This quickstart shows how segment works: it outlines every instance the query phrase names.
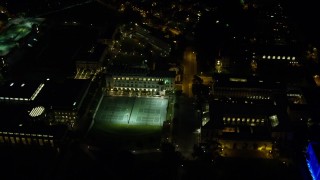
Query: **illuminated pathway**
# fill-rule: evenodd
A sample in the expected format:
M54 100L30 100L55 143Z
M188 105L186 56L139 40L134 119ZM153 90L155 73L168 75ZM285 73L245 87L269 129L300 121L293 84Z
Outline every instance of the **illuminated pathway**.
M183 78L182 90L188 97L192 97L192 82L193 76L197 74L197 68L196 53L192 48L188 47L185 51L184 53L183 66L184 67Z

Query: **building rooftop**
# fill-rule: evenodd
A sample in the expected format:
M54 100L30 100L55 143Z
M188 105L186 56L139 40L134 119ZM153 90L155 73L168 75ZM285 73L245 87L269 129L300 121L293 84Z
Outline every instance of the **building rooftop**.
M40 81L8 81L3 85L1 86L0 91L0 100L17 101L27 101L34 100L45 85L45 83Z
M113 75L124 76L137 76L156 77L172 77L174 78L176 74L175 73L174 71L152 71L146 68L137 67L133 67L124 65L115 65L108 69L108 73Z
M279 81L275 81L269 80L265 78L256 76L242 76L226 74L215 74L214 76L215 82L214 86L217 87L225 87L246 88L250 88L269 89L275 89L284 90L285 88L285 84Z
M83 99L83 96L86 94L87 90L90 86L91 80L87 79L67 79L61 82L50 82L42 92L39 96L39 103L42 103L43 105L48 107L65 108L69 109L70 108L78 108L78 107L81 103Z
M146 76L147 73L148 75L149 70L146 68L134 67L123 65L114 65L108 69L108 73L113 75L120 76L126 76L124 75L131 76Z
M82 48L79 52L75 58L76 61L81 61L94 62L98 62L100 59L104 51L107 46L108 45L97 43L89 46L87 46Z
M30 112L32 111L32 107L30 106L15 104L8 105L0 104L0 112L2 117L0 121L0 131L2 132L15 133L19 132L24 133L33 133L57 135L59 134L62 135L64 131L65 133L66 128L62 126L51 126L45 123L45 119L39 120L34 119L34 117L31 117Z
M235 98L228 98L216 100L209 105L215 108L210 108L211 119L211 125L212 127L216 126L216 128L231 127L253 127L251 128L263 127L272 128L272 130L280 130L287 126L288 126L288 118L287 113L283 107L274 104L272 100L272 104L269 100L262 100L265 101L269 101L269 103L265 102L264 104L260 102L256 103L256 100L249 100L247 99L243 100ZM207 123L209 127L210 123Z

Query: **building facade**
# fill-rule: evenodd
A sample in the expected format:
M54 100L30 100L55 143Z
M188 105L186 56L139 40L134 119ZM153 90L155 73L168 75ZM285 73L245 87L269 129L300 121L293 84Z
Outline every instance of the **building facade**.
M139 71L129 71L125 72L125 71L111 72L109 76L107 76L106 81L106 88L112 91L119 91L138 92L138 93L142 92L147 93L150 95L165 95L168 91L172 92L175 88L175 72L171 71L159 72L145 70Z
M285 88L281 83L271 82L255 77L244 77L225 75L215 76L215 81L213 89L213 93L210 102L210 120L202 124L201 129L201 142L204 143L212 141L216 141L221 144L223 150L222 153L223 156L252 156L261 158L273 158L274 141L278 139L277 134L272 132L277 131L283 132L282 125L287 121L285 104L284 106L282 100L286 98L286 93ZM199 118L203 121L203 118Z

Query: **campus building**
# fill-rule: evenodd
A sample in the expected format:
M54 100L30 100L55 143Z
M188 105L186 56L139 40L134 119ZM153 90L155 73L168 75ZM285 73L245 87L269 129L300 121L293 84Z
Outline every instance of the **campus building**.
M17 144L24 145L36 145L52 147L59 147L63 140L67 131L76 129L80 126L81 120L87 110L89 102L88 92L90 91L91 80L87 79L68 79L61 82L56 82L48 79L43 81L7 81L0 89L0 112L4 118L1 119L0 124L0 144L9 145Z
M23 104L0 104L0 112L2 116L0 123L0 146L31 146L38 147L59 148L63 143L67 131L67 127L63 125L53 126L49 125L47 119L46 109L41 106L35 106Z
M98 43L96 43L92 45L83 49L81 49L75 58L76 64L76 72L75 79L91 79L95 75L103 70L102 64L106 54L106 51L107 45Z
M89 96L87 96L91 86L91 80L87 79L67 79L61 82L48 82L46 87L42 92L39 98L38 103L42 105L47 108L48 119L52 125L57 124L63 124L67 125L71 129L75 129L86 111L89 100L88 99Z
M251 58L249 55L249 59L257 61L259 67L259 64L274 64L274 63L287 65L294 66L301 66L302 58L302 52L300 47L296 44L288 44L284 45L261 45L257 47L254 47L251 51Z
M108 75L106 79L106 88L113 91L121 91L142 92L147 93L151 95L165 95L167 91L173 91L175 88L175 76L176 76L174 71L151 71L147 69L138 68L134 68L123 66L113 67L108 70Z
M201 131L201 141L205 143L214 140L218 141L221 144L226 156L236 155L240 152L257 152L252 154L261 156L265 158L271 158L271 154L274 146L274 141L280 138L285 140L290 139L290 134L285 131L282 127L287 127L288 118L286 113L286 107L283 103L285 97L285 89L281 83L271 82L255 77L240 77L224 76L215 77L214 91L212 99L210 103L210 120L202 124Z
M45 85L46 81L40 82L42 81L35 82L34 80L33 82L29 81L7 81L1 86L0 91L0 103L9 104L29 104L34 102L34 101Z
M48 80L38 81L17 81L11 80L13 81L7 81L0 87L0 112L3 118L0 121L0 145L8 146L9 145L22 145L39 146L57 148L62 144L68 127L64 125L51 125L49 120L48 111L48 107L40 102L40 95L48 84Z

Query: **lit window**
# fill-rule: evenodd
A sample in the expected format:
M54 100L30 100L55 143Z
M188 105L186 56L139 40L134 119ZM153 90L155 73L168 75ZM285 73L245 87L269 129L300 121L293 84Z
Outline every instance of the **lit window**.
M25 138L21 138L23 144L27 144L27 143Z
M16 143L14 137L10 137L10 140L12 144L15 144Z
M49 143L48 139L44 139L44 144L48 144Z
M17 144L20 144L20 137L16 137L15 139Z
M40 146L43 146L44 144L42 139L39 139L39 142Z

